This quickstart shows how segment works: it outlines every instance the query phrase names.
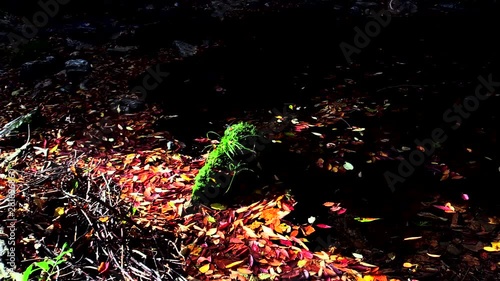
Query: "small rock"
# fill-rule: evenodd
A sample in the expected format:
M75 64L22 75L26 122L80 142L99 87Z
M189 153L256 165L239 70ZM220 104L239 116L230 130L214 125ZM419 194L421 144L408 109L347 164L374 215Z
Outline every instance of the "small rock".
M49 56L42 60L38 60L27 62L21 65L20 72L20 78L25 80L38 79L52 73L56 70L57 66L56 60L54 56Z
M135 46L117 46L113 48L109 48L108 47L107 52L113 54L122 55L128 53L130 53L137 50L138 48Z
M80 80L83 77L89 73L90 73L91 69L91 64L87 61L83 59L73 59L65 62L65 69L67 77L71 80L76 81Z
M111 104L112 110L118 113L132 113L137 112L143 109L144 107L144 102L138 99L128 98L118 98L116 99L111 101Z
M188 57L193 56L197 53L198 49L196 46L192 45L182 41L176 40L173 43L173 45L177 48L179 52L182 57Z
M446 249L448 253L452 254L453 255L457 256L461 254L461 252L458 248L451 244L449 244Z

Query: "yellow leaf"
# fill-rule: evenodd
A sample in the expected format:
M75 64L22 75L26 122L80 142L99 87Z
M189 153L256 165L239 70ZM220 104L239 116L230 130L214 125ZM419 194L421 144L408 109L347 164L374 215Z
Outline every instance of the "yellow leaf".
M227 264L225 268L230 268L240 264L245 261L243 260L239 261L238 261L228 264L228 266Z
M99 221L104 223L108 221L109 219L109 217L107 216L103 217L101 217L100 216Z
M259 273L258 278L261 280L267 280L271 278L271 275L267 273Z
M56 150L57 152L58 146L59 145L55 145L52 149L49 150L49 153L54 153Z
M408 262L405 262L403 265L403 267L408 268L412 268L413 266L414 265Z
M370 222L382 219L380 218L367 218L357 217L353 219L357 220L355 221L364 222L362 223L366 222Z
M202 273L204 273L208 271L210 267L210 266L209 262L208 264L206 264L199 268L199 271Z
M186 181L190 182L192 179L184 174L181 174L181 178L185 180Z
M250 270L246 268L239 268L236 270L240 273L245 274L251 274L254 273Z
M491 247L488 246L483 248L485 251L492 252L500 252L500 241L498 242L491 242Z
M217 228L213 228L209 229L206 233L207 236L211 236L215 234L217 232Z
M224 205L219 203L213 203L209 206L213 209L216 210L225 210L228 208Z
M500 249L497 249L493 247L485 246L487 247L482 248L486 251L491 252L496 252L500 251Z
M64 214L65 210L64 207L57 207L54 212L54 217L58 217Z
M307 261L303 259L301 260L297 263L297 265L300 269L301 268L306 265Z
M253 230L248 227L244 226L242 226L242 228L246 233L247 236L251 238L258 238L258 237Z

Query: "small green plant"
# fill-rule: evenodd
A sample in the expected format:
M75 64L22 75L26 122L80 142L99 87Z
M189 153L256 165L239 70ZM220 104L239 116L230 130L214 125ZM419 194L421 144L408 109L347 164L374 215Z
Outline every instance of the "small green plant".
M209 154L204 166L199 171L195 179L195 184L193 188L192 197L196 202L204 192L209 189L216 191L214 194L224 194L228 192L233 182L235 176L242 171L253 171L246 166L248 161L245 156L256 154L250 140L258 136L257 128L252 124L245 122L241 122L227 128L219 143ZM210 200L216 198L206 198L208 194L205 194L205 198ZM230 180L226 179L230 176ZM227 180L222 180L223 177Z
M38 280L50 280L52 275L58 273L60 264L66 261L64 256L72 254L73 249L68 247L68 243L64 243L62 247L61 252L53 259L45 258L44 261L36 262L33 263L24 271L22 281L28 281L31 275L39 271L41 271L39 275Z

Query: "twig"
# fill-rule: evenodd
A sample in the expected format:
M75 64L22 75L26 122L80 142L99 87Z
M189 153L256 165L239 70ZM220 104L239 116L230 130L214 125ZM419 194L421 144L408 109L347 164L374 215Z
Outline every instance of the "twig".
M426 85L417 85L407 84L403 84L401 85L397 85L385 87L380 89L376 91L376 93L390 89L397 88L420 88L428 86Z
M28 124L28 134L26 143L24 145L17 149L11 154L4 159L0 164L0 168L3 168L14 159L23 151L29 146L30 142L30 128Z

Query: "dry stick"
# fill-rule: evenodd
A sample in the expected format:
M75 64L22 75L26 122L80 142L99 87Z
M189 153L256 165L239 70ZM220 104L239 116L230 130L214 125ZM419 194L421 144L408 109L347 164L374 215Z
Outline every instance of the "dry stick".
M401 84L403 85L398 85L390 86L379 89L376 91L377 93L385 90L396 88L422 88L428 86L426 85L419 85L405 84Z
M29 146L30 142L30 128L28 124L28 134L26 143L22 146L14 151L11 155L7 156L0 164L0 168L2 168L9 163L15 158L23 151Z
M114 214L118 216L118 218L123 219L135 226L142 232L146 232L147 231L129 217L125 216L123 216L120 212L110 205L89 192L87 192L87 196L104 206L110 211ZM83 180L81 175L80 175L76 169L75 168L75 172L77 180L79 184L83 184ZM109 253L113 258L113 259L117 265L122 271L124 269L123 268L118 262L114 256L110 253ZM175 251L182 256L182 255L175 245L172 241L168 240L169 244L174 246ZM170 271L171 270L176 274L179 276L183 276L177 272L169 267ZM132 281L133 279L129 276L131 275L126 274ZM91 184L89 180L88 182L88 186L92 185ZM76 196L68 194L69 196L76 197L78 196ZM167 272L168 275L171 276L171 274ZM180 280L184 280L186 279L182 279Z
M87 193L87 196L91 198L93 200L97 202L108 209L109 211L118 217L118 218L126 221L134 226L143 233L144 233L148 231L145 229L129 217L127 216L122 215L121 212L114 208L114 207L103 201L99 198L91 193ZM75 170L76 180L77 180L79 184L83 186L84 182L81 175L80 175L76 169ZM90 185L92 183L88 182L89 186Z
M120 269L121 273L124 277L128 277L130 279L126 279L126 278L123 280L134 280L124 269L119 263L116 259L113 253L111 252L109 252L109 255L112 259L117 267Z

